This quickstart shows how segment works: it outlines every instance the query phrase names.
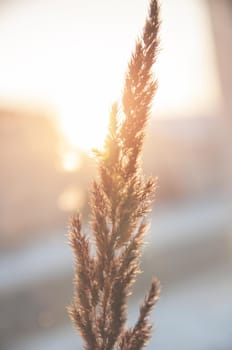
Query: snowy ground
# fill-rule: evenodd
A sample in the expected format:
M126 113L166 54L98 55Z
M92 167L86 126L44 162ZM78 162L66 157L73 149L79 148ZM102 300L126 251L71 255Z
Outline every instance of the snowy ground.
M228 350L232 348L232 333L231 329L232 319L232 304L231 300L232 290L232 279L228 280L229 272L224 267L217 270L190 280L183 284L172 288L164 292L159 301L156 309L153 313L153 322L155 326L155 332L147 349L174 350L172 349L205 350ZM4 347L4 350L57 350L70 349L68 350L82 349L80 340L70 325L66 325L50 333L37 335L20 342L12 343ZM137 307L130 310L130 324L136 318L137 312Z
M152 349L169 350L177 349L182 350L228 350L232 348L232 304L231 300L232 290L232 260L231 237L229 229L231 218L231 205L226 197L211 196L200 200L188 202L178 206L161 207L156 209L152 218L152 229L148 237L149 243L146 248L143 267L145 271L151 269L152 255L156 256L156 262L155 271L160 272L162 285L162 293L156 309L153 314L153 320L155 324L155 334L148 348ZM26 330L20 325L22 331L17 331L17 322L23 321L28 314L31 318L33 324L33 303L27 302L27 295L38 293L37 289L41 289L46 299L45 286L47 282L58 284L57 297L62 290L65 276L70 275L72 270L72 257L63 234L49 234L46 241L38 241L15 252L2 254L0 258L0 330L2 334L0 342L0 350L46 350L81 349L81 343L69 322L61 317L61 322L54 328ZM134 300L129 312L129 319L132 324L136 316L139 300ZM17 320L14 311L19 300L23 300ZM65 301L61 300L59 306L64 314ZM145 290L143 285L140 290Z

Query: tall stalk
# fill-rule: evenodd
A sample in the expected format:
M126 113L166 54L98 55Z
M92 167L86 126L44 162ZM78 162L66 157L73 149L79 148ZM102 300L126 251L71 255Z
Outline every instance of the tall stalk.
M95 242L91 244L88 235L83 232L80 215L75 215L72 220L69 232L69 240L75 256L75 269L73 302L69 309L69 313L73 323L82 336L85 350L109 350L113 349L128 350L139 350L145 346L151 335L151 325L148 317L158 297L159 291L158 282L154 279L141 307L138 319L133 328L126 327L127 313L127 300L136 277L140 271L139 267L142 247L147 229L146 217L151 208L155 187L155 182L153 178L145 178L142 172L140 161L146 126L153 97L157 87L151 70L156 58L158 45L159 13L157 1L151 0L148 14L141 37L137 40L135 48L130 59L125 77L124 87L120 108L116 102L112 107L110 118L110 123L103 151L95 152L98 162L99 176L93 183L91 194L91 218L90 225Z

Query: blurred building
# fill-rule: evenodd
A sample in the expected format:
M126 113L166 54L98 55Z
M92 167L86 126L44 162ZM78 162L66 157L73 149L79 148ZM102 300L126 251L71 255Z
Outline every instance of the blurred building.
M208 6L210 13L213 34L214 38L215 52L217 63L217 67L219 72L221 89L223 98L223 103L225 116L231 119L232 113L232 101L231 97L232 87L232 68L231 64L232 52L232 2L229 0L208 0Z
M229 0L223 0L219 1L215 0L209 0L208 2L211 19L212 29L214 37L215 53L217 61L217 65L220 75L220 82L223 99L223 105L222 118L224 118L226 127L225 137L227 138L227 143L226 147L228 155L228 159L231 159L232 155L232 67L231 63L232 55L232 2ZM227 178L227 182L229 183L231 194L232 192L232 166L230 161L229 163Z
M30 240L34 235L38 235L47 230L54 230L66 226L70 214L76 209L84 207L86 200L85 193L86 182L90 176L88 170L88 161L84 155L80 153L76 155L82 168L69 172L65 168L69 154L62 146L60 136L51 117L35 111L19 110L15 109L0 109L0 144L1 174L0 191L1 195L0 204L0 217L1 247L9 247L15 243L24 242L26 237ZM85 175L82 174L84 167Z
M1 217L0 224L2 246L9 246L15 242L21 242L23 237L31 237L32 232L41 234L44 230L54 230L66 226L68 216L75 209L87 210L87 191L95 172L94 161L79 152L79 169L65 169L73 164L67 164L69 153L61 149L61 141L60 136L51 119L39 114L22 111L2 110L0 114L1 154L0 213ZM170 201L179 201L185 198L194 198L205 195L213 191L220 191L225 190L225 177L227 173L225 151L223 143L224 125L219 118L156 120L151 124L144 153L144 168L146 173L158 177L157 202Z
M227 176L228 170L227 152L224 141L226 130L225 122L223 118L215 117L200 117L192 118L171 118L167 120L155 120L151 125L146 141L144 156L144 168L147 173L158 177L157 182L157 201L160 202L166 201L170 202L177 201L205 196L210 193L226 191L226 186L225 181Z

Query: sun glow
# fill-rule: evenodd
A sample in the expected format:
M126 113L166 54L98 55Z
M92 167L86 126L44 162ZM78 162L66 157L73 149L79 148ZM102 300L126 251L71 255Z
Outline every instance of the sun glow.
M104 107L103 100L101 104L100 98L99 96L97 100L97 91L95 94L95 98L93 98L89 101L82 96L78 95L80 100L76 100L67 102L62 100L63 104L60 107L57 112L59 119L59 124L62 132L67 139L71 146L75 148L79 148L86 151L90 151L94 148L102 148L106 134L108 125L109 110L106 106Z
M54 98L58 123L62 132L72 147L81 149L88 152L95 148L102 148L105 138L109 121L109 115L112 103L117 99L121 89L124 67L123 63L119 61L117 69L112 71L112 64L110 59L106 61L107 53L103 43L98 48L99 53L92 60L92 50L98 49L91 47L85 47L85 56L78 55L78 51L74 50L72 59L69 66L66 66L65 73L60 78L61 86L67 86L67 89L53 90L58 92Z
M103 146L106 133L111 105L120 96L125 69L136 37L144 22L147 1L134 0L122 1L111 1L101 0L94 2L88 0L57 2L56 15L54 17L53 0L42 0L37 2L25 1L15 2L5 7L5 12L0 13L0 49L5 54L0 56L0 96L1 100L38 102L49 106L56 111L57 121L64 136L74 148L86 151ZM212 45L206 6L202 2L193 0L176 0L161 3L161 49L155 70L155 74L159 82L159 87L154 103L156 116L164 116L213 115L220 99ZM70 158L65 161L67 171L74 166L75 160Z

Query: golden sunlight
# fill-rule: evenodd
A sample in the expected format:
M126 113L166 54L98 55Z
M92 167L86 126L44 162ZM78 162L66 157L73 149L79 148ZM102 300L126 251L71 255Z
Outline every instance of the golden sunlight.
M74 148L89 151L93 148L101 148L105 138L111 104L119 97L128 58L139 28L141 28L146 11L146 1L110 2L103 0L91 4L92 13L88 7L68 0L57 7L56 16L53 16L53 7L47 6L52 0L36 2L24 1L26 2L15 2L12 6L6 7L4 14L0 14L1 19L0 24L0 49L5 54L0 56L0 97L2 101L23 101L40 103L50 106L56 113L60 129L66 139ZM176 0L162 3L161 48L158 61L154 71L159 82L159 88L154 101L154 116L178 117L193 115L213 115L219 103L220 94L207 8L204 2L189 0ZM64 161L64 169L70 171L78 166L73 156L67 155ZM133 9L133 20L131 20L131 4L135 5Z
M108 125L108 119L109 113L107 107L104 111L100 104L92 103L87 104L83 103L83 96L81 102L77 102L77 106L73 106L71 102L63 105L58 112L60 128L63 133L72 147L81 149L88 152L95 148L100 148L103 146L106 133ZM69 160L73 159L73 156L68 155Z
M65 70L65 75L60 75L60 80L61 86L68 86L67 90L63 89L57 92L56 97L54 94L54 103L60 129L72 147L81 149L88 152L95 148L100 148L103 146L108 126L110 109L113 102L120 92L120 87L123 76L123 67L119 64L116 70L112 72L112 67L111 62L105 62L104 57L106 50L103 44L99 49L101 54L96 55L94 61L92 58L92 47L85 47L85 56L79 56L73 63L71 60ZM74 58L78 56L76 51Z
M181 6L177 10L174 4L169 2L169 6L162 6L163 15L170 20L162 22L161 33L161 49L155 69L155 74L159 82L159 88L154 100L153 115L161 117L183 117L195 115L211 115L218 104L219 96L217 74L213 57L211 34L209 29L206 8L193 1L183 2L179 1ZM87 32L84 39L78 43L83 49L84 55L72 55L77 58L69 63L65 70L65 75L61 81L62 85L69 88L56 100L57 112L59 117L61 129L71 145L89 152L93 148L99 148L103 146L108 124L109 112L112 102L120 93L127 60L128 44L122 41L120 49L115 48L109 37L107 48L102 40L94 44ZM182 23L176 22L180 8L186 14L182 16ZM132 47L135 39L131 39ZM87 45L91 41L91 46Z

